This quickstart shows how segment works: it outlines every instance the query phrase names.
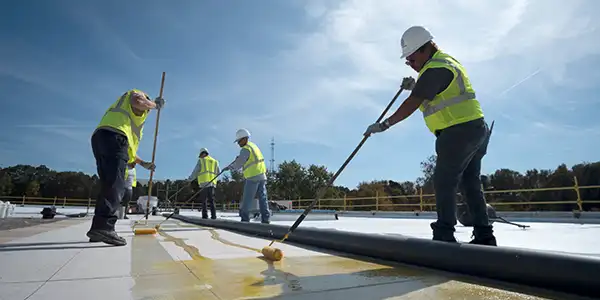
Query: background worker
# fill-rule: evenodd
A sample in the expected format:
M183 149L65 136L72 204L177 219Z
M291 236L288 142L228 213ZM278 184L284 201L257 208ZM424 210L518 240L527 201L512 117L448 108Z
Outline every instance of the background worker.
M126 91L119 99L113 103L105 113L91 138L91 145L96 162L100 185L100 190L96 199L94 216L90 230L86 234L91 240L121 246L127 244L124 238L120 237L115 231L115 224L117 220L116 212L119 207L125 191L125 182L124 177L128 163L136 163L149 170L153 170L155 166L150 162L144 161L137 156L137 152L143 129L144 123L151 109L161 109L165 102L163 98L156 98L153 102L147 94L137 89Z
M421 26L413 26L406 30L401 38L402 56L408 65L419 74L416 84L412 78L404 78L403 87L412 91L411 95L404 101L395 113L381 123L374 123L367 128L365 135L384 131L395 124L407 118L418 108L422 111L426 126L436 137L435 147L437 158L434 176L437 216L437 221L431 224L434 240L456 242L454 235L456 222L456 197L457 188L460 182L473 222L473 240L469 243L496 246L496 241L488 217L485 198L481 189L480 173L482 159L486 153L489 140L489 130L474 90L464 68L457 60L440 50L433 41L433 37L427 29Z
M271 212L268 204L266 183L267 179L266 172L266 167L262 153L256 144L249 141L250 135L249 131L245 129L239 129L236 133L236 137L235 141L241 148L240 152L233 163L223 169L222 171L243 169L243 176L245 179L243 194L239 213L242 222L250 222L250 208L253 204L255 198L258 194L258 201L261 218L261 222L266 224L270 223Z
M121 203L123 211L123 219L129 219L127 216L127 210L128 212L130 202L133 196L133 188L137 186L136 170L135 167L136 163L127 163L127 169L125 175L125 191Z
M217 177L220 172L218 161L210 156L207 148L201 148L198 161L194 169L188 179L191 183L195 177L201 190L196 199L198 203L201 202L202 219L208 219L207 204L207 200L210 206L211 219L216 219L215 194L217 183Z

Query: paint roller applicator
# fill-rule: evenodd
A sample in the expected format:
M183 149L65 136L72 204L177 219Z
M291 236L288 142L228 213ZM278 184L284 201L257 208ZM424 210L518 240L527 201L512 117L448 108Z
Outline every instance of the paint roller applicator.
M273 261L280 261L283 257L283 253L280 249L268 246L266 246L262 248L261 252L266 259Z
M135 229L134 230L134 235L152 235L157 233L157 230L154 228L137 228Z

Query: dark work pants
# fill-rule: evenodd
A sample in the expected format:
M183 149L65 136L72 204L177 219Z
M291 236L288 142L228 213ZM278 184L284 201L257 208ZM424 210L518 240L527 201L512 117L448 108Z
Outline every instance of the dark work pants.
M489 223L484 195L481 189L480 173L481 169L481 162L486 153L489 140L489 129L483 118L446 128L437 134L436 145L437 158L434 176L434 184L436 199L436 206L438 219L432 225L434 239L443 240L453 239L454 228L457 222L456 211L456 194L460 183L466 204L473 219L474 234L476 238L485 238L492 235L492 227Z
M208 202L209 207L210 205L211 218L216 218L215 195L215 187L210 186L205 188L199 193L198 199L201 205L202 213L202 218L208 218L208 214L207 203ZM202 183L201 186L203 185Z
M99 178L100 189L96 200L94 216L92 222L91 229L105 230L114 231L115 225L117 218L116 212L119 207L125 191L125 181L124 177L128 158L128 142L126 136L111 131L100 129L95 132L91 139L91 143L94 156L96 160L97 170Z

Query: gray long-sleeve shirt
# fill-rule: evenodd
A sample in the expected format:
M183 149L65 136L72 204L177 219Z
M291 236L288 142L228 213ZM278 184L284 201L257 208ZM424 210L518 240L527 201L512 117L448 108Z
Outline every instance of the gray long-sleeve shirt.
M249 158L250 157L250 153L249 149L241 148L239 155L237 156L235 160L230 166L230 170L240 170ZM246 180L257 181L263 180L267 180L266 174L264 173L246 179Z
M198 174L202 168L202 161L203 160L199 159L194 169L188 178L189 182L190 181L194 179L198 176ZM213 187L217 186L212 182L210 182L205 186L209 187L211 186ZM217 174L220 173L220 169L218 164L217 162L216 170L215 170Z

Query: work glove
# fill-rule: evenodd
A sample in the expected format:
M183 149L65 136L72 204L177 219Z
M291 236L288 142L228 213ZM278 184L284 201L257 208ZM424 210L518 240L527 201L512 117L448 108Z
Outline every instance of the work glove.
M401 85L402 89L406 90L410 90L414 89L416 83L414 78L410 77L404 77Z
M369 136L374 133L382 132L389 128L389 121L387 120L383 121L385 122L378 123L374 123L368 126L364 134L364 136Z
M156 105L156 109L160 109L165 105L165 101L164 98L158 97L154 99L154 101Z
M154 163L150 162L143 161L139 163L141 164L140 165L144 168L148 170L154 171L156 167Z

